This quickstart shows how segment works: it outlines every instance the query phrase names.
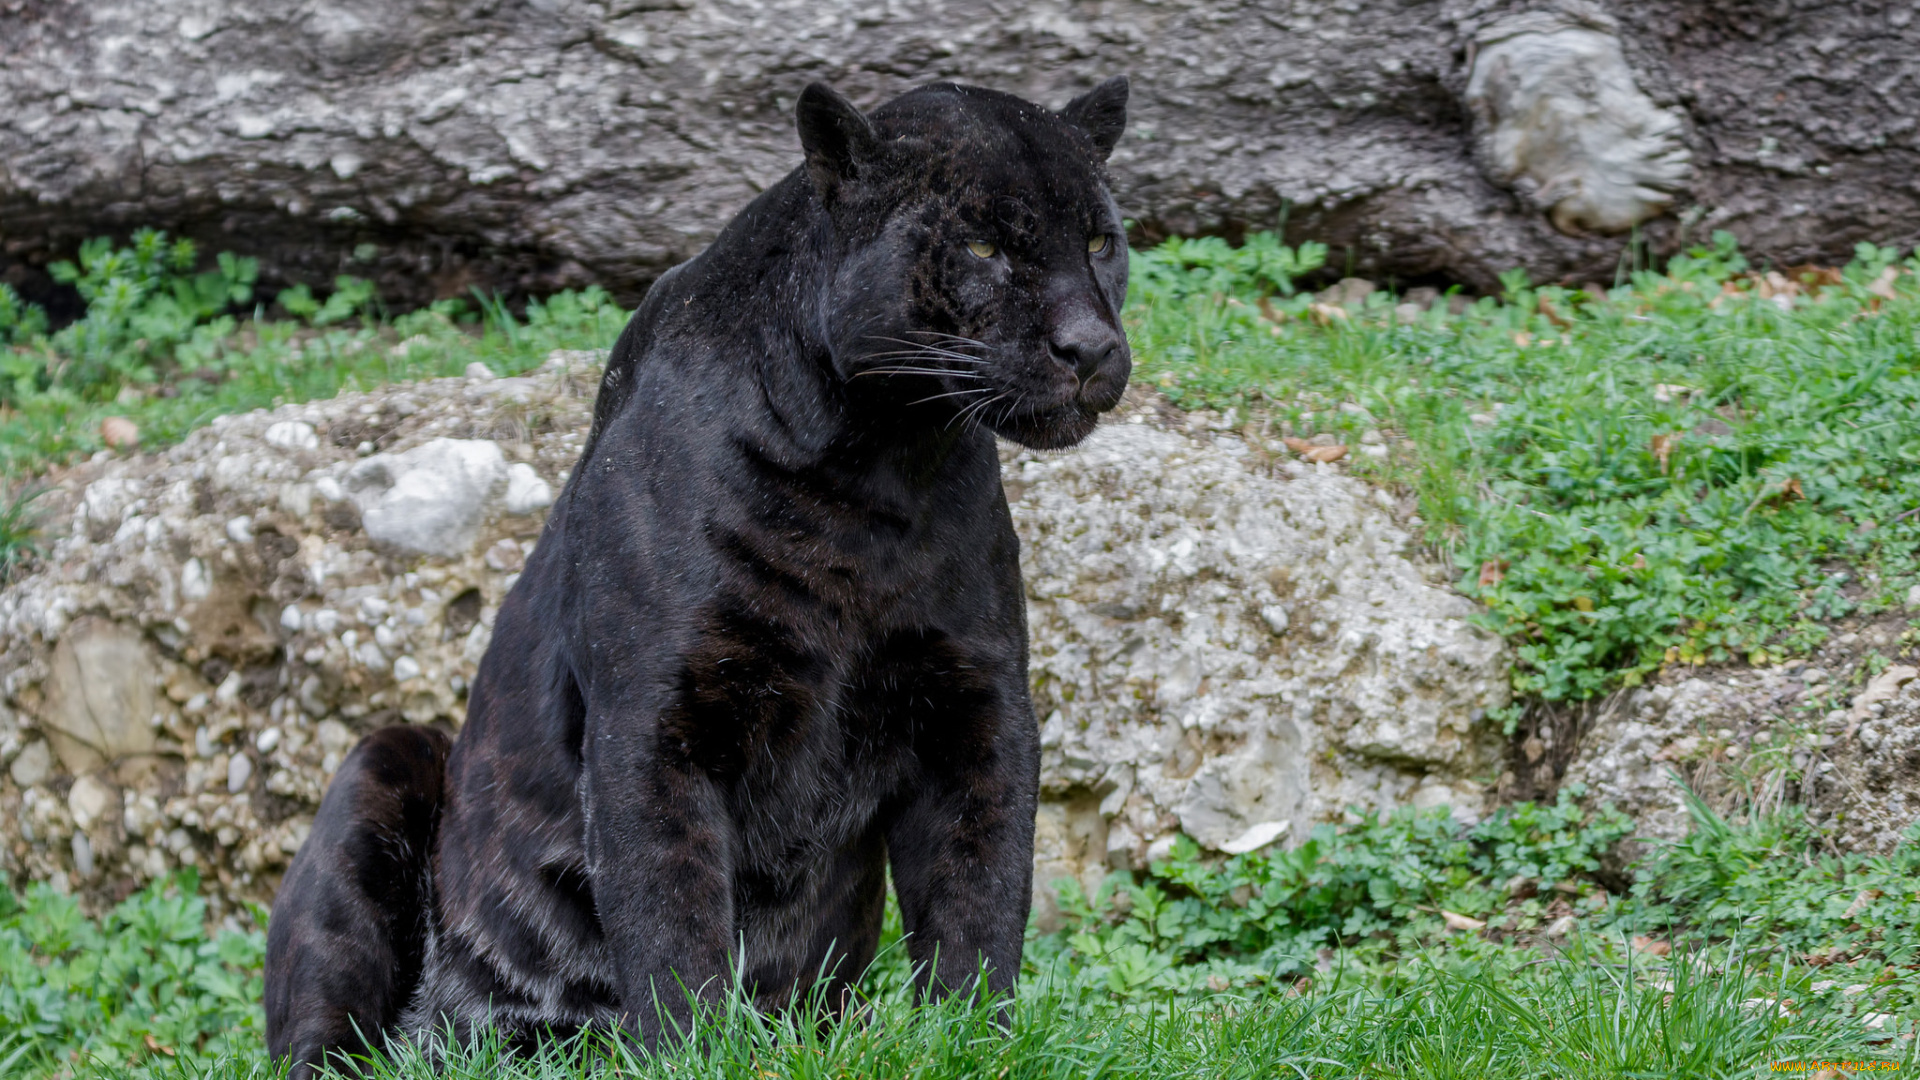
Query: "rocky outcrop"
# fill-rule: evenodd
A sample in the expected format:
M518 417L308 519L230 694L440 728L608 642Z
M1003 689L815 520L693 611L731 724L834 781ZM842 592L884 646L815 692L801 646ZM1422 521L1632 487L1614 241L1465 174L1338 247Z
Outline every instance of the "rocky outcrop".
M0 592L0 692L0 755L9 766L0 784L0 859L10 876L48 879L109 899L175 867L199 866L224 905L269 898L280 871L303 838L328 778L359 734L386 722L456 724L494 613L538 535L546 507L579 450L599 372L595 355L559 353L536 376L498 380L485 373L218 420L171 450L121 459L105 454L60 476L49 500L59 535L40 570Z
M1905 609L1847 618L1831 627L1832 634L1812 655L1765 667L1674 665L1648 686L1623 691L1580 716L1570 712L1515 746L1517 769L1532 772L1536 792L1563 783L1580 783L1590 803L1611 803L1633 817L1640 844L1679 839L1691 828L1685 792L1692 791L1713 811L1730 816L1776 811L1798 804L1839 850L1889 851L1920 817L1920 657L1915 656L1909 618L1920 610L1920 587L1915 587Z
M386 722L456 726L491 624L582 444L598 370L591 354L558 353L533 376L449 379L226 418L162 453L99 457L53 478L53 541L40 568L0 593L0 761L0 869L109 899L176 867L199 866L225 911L270 896L341 758L360 734ZM1054 455L1007 451L1003 475L1024 549L1036 700L1044 747L1037 869L1044 900L1060 876L1092 883L1112 869L1141 866L1182 831L1225 853L1294 841L1351 806L1450 805L1464 817L1482 812L1502 744L1480 717L1507 699L1505 647L1468 623L1473 609L1422 562L1380 494L1334 465L1295 463L1257 431L1225 429L1223 417L1180 417L1141 394L1079 449Z
M1499 733L1476 721L1508 699L1507 653L1501 641L1468 623L1474 607L1417 563L1411 538L1396 525L1380 493L1327 464L1308 464L1243 433L1166 431L1142 410L1096 434L1071 454L1011 456L1004 477L1022 541L1033 643L1032 671L1044 747L1040 877L1078 875L1089 887L1111 869L1141 868L1182 832L1221 852L1247 851L1285 837L1294 841L1353 806L1449 805L1470 818L1486 809L1481 778L1498 771Z
M1611 281L1626 239L1613 233L1674 204L1641 228L1656 253L1717 227L1734 230L1754 253L1781 263L1844 261L1861 239L1910 247L1920 236L1919 121L1920 23L1907 6L1848 0L1816 4L1686 4L1673 0L1416 0L1388 5L1306 0L1279 5L1241 0L907 0L878 6L845 0L342 0L283 8L233 0L0 0L0 277L37 293L50 284L42 268L89 236L152 225L263 259L264 281L325 285L341 272L375 279L390 303L462 295L471 284L538 291L597 281L631 300L646 281L700 249L749 199L799 163L791 106L809 80L827 79L868 108L912 85L950 78L1012 91L1054 107L1116 72L1134 77L1133 121L1113 160L1119 203L1148 236L1277 228L1333 247L1336 265L1375 279L1458 280L1489 291L1516 265L1541 278Z

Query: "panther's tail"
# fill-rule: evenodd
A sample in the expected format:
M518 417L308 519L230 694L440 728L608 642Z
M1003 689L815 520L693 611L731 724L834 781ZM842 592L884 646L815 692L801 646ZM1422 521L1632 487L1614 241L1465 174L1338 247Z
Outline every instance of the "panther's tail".
M441 809L449 738L443 732L423 727L391 726L367 735L346 758L327 791L310 834L295 857L275 899L268 932L265 1001L268 1049L276 1060L292 1057L290 1080L305 1080L322 1059L336 1052L357 1054L381 1047L383 1033L392 1028L420 980L431 896L430 865L433 837Z

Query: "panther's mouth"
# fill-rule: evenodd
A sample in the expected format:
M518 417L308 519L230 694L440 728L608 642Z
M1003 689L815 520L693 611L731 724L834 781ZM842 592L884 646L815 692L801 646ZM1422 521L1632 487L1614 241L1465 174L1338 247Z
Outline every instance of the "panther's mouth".
M1002 416L989 418L989 426L996 434L1030 448L1044 450L1069 448L1084 440L1097 426L1099 413L1103 411L1076 399L1050 408L1032 408L1013 411Z

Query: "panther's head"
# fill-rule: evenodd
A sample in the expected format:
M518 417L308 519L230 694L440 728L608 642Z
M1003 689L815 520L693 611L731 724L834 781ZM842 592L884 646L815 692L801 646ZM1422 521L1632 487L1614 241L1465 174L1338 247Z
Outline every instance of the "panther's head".
M809 86L798 101L798 126L811 182L832 226L832 278L821 320L835 369L859 399L943 425L982 423L998 434L1035 448L1069 447L1091 433L1099 414L1117 405L1131 370L1130 351L1120 320L1129 269L1122 221L1108 187L1105 162L1126 125L1127 80L1116 76L1056 113L1004 93L947 83L915 89L865 116L823 83Z

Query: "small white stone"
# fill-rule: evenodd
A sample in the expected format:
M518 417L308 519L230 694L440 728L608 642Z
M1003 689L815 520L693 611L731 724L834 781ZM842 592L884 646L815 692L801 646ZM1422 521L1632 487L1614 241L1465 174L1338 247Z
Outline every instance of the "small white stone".
M298 632L303 626L303 614L298 604L289 604L283 608L280 619L281 626L290 632Z
M245 789L253 771L251 759L242 753L236 753L228 763L226 781L229 794L236 794Z
M266 728L255 739L256 748L263 754L270 754L278 747L282 735L278 728Z
M180 590L183 599L191 602L205 599L211 592L211 577L204 563L197 556L189 559L182 565Z
M286 450L313 450L318 448L319 443L317 435L312 425L298 421L280 421L269 426L264 433L264 439L269 445Z
M1220 851L1232 855L1242 854L1255 851L1276 841L1288 830L1290 822L1284 820L1263 822L1252 825L1238 836L1220 845Z
M1910 587L1905 598L1905 608L1910 612L1920 612L1920 584Z
M338 480L330 476L323 476L315 481L313 486L314 492L330 503L337 503L347 498L347 493Z
M323 608L312 614L310 621L312 629L320 634L331 635L338 628L340 617L339 613L331 609Z
M1285 633L1289 624L1289 615L1287 610L1283 605L1265 605L1259 610L1263 620L1274 635L1281 635Z
M505 512L514 515L526 515L552 505L554 498L552 489L529 464L515 463L508 468L508 483L504 503Z
M44 740L35 740L24 747L10 765L10 774L17 786L23 789L41 784L52 775L52 754L49 746Z
M474 360L466 366L464 373L466 378L483 381L491 381L496 377L492 370L483 363Z
M73 836L70 845L76 870L81 878L92 878L95 869L94 857L90 841L84 832L76 832Z
M114 790L92 776L84 776L76 780L67 797L68 807L77 826L82 829L90 829L98 822L103 820L116 801Z
M420 676L421 668L418 662L411 656L401 656L393 662L393 675L396 681L404 681Z
M254 540L251 517L239 516L231 519L226 523L225 530L227 536L234 542L238 544L249 544Z
M1157 839L1150 843L1146 852L1146 859L1149 864L1165 861L1171 857L1177 836L1172 833Z

